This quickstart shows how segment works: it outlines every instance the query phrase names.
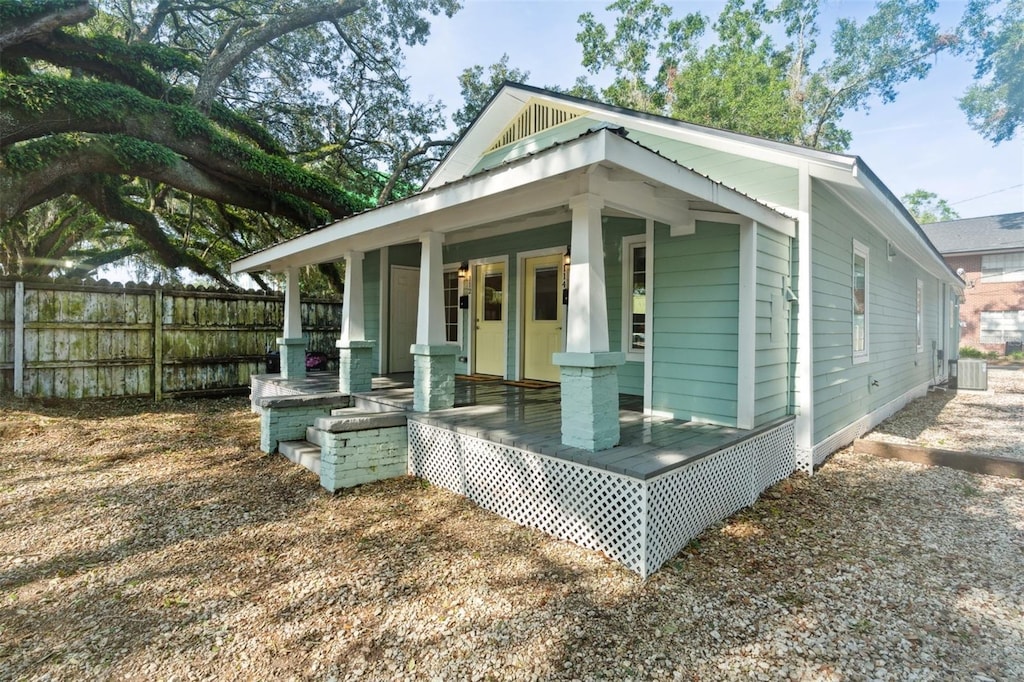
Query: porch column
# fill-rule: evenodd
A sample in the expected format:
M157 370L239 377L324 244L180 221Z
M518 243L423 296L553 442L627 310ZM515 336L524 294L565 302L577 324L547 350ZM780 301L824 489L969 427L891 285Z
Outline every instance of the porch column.
M280 355L281 377L287 379L300 379L306 376L305 354L306 348L306 341L302 336L301 315L301 306L298 269L294 266L286 268L285 304L283 337L277 339Z
M553 354L553 363L560 366L561 384L561 431L563 444L592 451L612 448L619 442L619 398L617 367L625 362L625 353L609 351L609 339L601 213L604 203L602 198L593 194L584 194L572 198L569 203L572 213L571 256L567 323L566 352Z
M336 343L339 353L339 392L349 394L372 391L372 353L374 342L365 340L363 281L363 252L350 251L345 254L345 273L341 336Z
M743 220L740 225L739 248L738 345L737 372L737 403L736 426L740 429L753 429L755 421L755 403L757 272L757 223L749 220Z
M442 252L443 234L428 231L421 236L421 254L416 343L409 349L414 358L414 411L427 411L451 408L454 404L454 377L457 346L448 344L445 329L442 273L443 269Z

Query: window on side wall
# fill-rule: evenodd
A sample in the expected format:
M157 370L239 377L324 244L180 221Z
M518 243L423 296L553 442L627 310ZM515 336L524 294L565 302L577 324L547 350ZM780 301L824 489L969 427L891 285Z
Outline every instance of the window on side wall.
M869 343L869 248L854 239L853 244L852 279L852 346L854 363L864 362L868 360Z
M916 290L916 348L917 352L922 352L924 348L923 319L923 282L918 278Z
M647 297L646 284L647 264L645 238L643 234L630 237L626 237L623 242L623 339L622 348L626 352L628 360L642 361L647 341L646 318Z
M443 274L443 288L445 320L446 341L454 343L458 342L458 331L459 309L458 305L459 293L459 282L457 270L445 270Z
M1017 253L991 254L982 256L982 263L981 282L997 283L1004 282L1015 282L1024 281L1024 252Z

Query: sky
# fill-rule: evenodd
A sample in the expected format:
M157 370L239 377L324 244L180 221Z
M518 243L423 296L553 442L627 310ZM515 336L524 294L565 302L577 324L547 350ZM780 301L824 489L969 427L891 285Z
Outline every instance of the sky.
M852 131L853 139L847 153L859 155L897 197L922 188L948 201L963 218L1024 211L1024 136L994 147L969 127L955 100L973 80L973 65L964 59L940 55L927 79L904 84L895 102L888 104L877 103L867 112L851 112L840 125ZM581 65L581 48L575 40L579 15L588 10L611 25L611 16L603 10L610 1L552 0L464 0L464 7L452 18L434 18L427 45L408 50L406 68L415 99L432 98L447 104L449 115L462 105L457 76L466 68L477 64L489 66L508 53L510 66L530 72L529 85L569 87L578 76L586 75L598 85L601 78L589 76ZM864 18L871 12L874 3L863 0L823 0L819 57L827 51L830 28L838 17ZM695 10L716 18L724 2L708 0L697 2L669 2L678 17ZM942 29L952 28L963 13L965 2L941 1L937 15Z

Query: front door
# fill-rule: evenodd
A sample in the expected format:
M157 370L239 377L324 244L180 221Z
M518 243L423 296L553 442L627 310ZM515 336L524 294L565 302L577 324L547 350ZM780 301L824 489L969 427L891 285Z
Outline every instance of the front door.
M475 373L505 376L505 292L506 286L505 267L502 262L477 266L474 286L475 332L474 357Z
M409 347L415 343L416 335L419 283L419 269L401 266L392 266L390 279L389 358L389 373L413 372L413 359Z
M563 307L561 297L561 270L564 257L560 254L525 259L525 298L523 307L524 321L523 350L523 378L556 382L560 380L560 369L552 363L552 355L562 350Z

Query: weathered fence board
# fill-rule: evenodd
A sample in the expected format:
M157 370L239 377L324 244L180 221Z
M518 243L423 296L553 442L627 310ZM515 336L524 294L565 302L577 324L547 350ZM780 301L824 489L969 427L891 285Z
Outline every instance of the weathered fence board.
M24 282L22 389L25 395L73 398L142 395L162 396L247 388L251 375L264 372L266 351L276 349L276 339L282 335L284 312L283 296L258 293L161 288L142 285L79 284L60 282ZM0 394L16 393L16 282L0 280ZM341 327L341 301L309 300L302 303L303 328L309 349L335 355L334 344Z

